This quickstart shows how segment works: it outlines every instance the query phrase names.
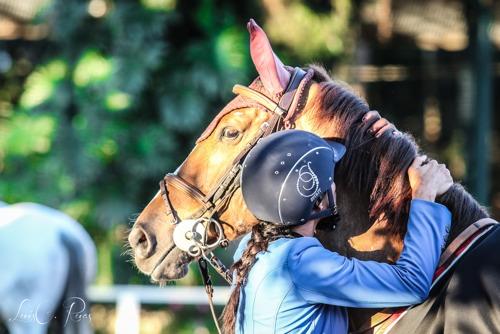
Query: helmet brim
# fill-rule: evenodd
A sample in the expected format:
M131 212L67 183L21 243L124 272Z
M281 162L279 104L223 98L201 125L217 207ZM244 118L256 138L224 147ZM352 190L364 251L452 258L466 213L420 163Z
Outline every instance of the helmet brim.
M344 155L346 151L346 147L341 143L333 139L328 138L324 138L324 139L332 148L334 152L334 162L337 163Z

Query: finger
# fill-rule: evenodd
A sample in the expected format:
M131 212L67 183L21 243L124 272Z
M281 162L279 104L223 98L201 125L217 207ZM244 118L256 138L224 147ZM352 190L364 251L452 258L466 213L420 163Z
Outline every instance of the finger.
M447 165L443 163L441 163L439 164L440 168L447 170L448 170Z
M431 173L436 173L437 166L437 162L436 161L431 159L430 161L428 157L426 157L426 159L419 168L421 172L421 176L423 177L427 176Z
M386 132L390 130L394 129L394 125L392 123L388 122L382 127L376 131L375 136L377 138L379 137Z
M447 177L449 174L449 172L447 168L443 166L439 165L438 168L439 172L444 176Z
M451 178L451 173L450 171L445 164L440 164L440 167L443 173L447 178Z
M447 169L445 164L438 164L436 168L436 174L438 174L441 181L439 181L445 184L451 181L452 183L452 178L449 170Z
M433 174L435 175L441 172L440 171L438 164L439 163L435 160L431 160L426 163L426 164L422 166L421 170L423 171L422 173L422 177L429 176L427 175Z
M445 164L441 163L439 165L438 163L438 168L442 171L444 172L448 170Z
M429 163L432 159L429 157L427 157L422 164L423 165L425 165Z
M370 110L372 111L368 111L363 118L362 121L365 122L373 118L377 118L377 119L381 118L380 114L375 110Z
M427 157L426 155L420 155L422 156L417 156L413 161L410 167L411 168L416 169L420 167Z
M380 118L371 125L370 129L375 133L384 126L389 123L385 118Z
M430 168L428 169L434 170L432 171L437 171L439 167L438 166L438 162L436 160L432 159L428 161L426 161L428 162L424 164Z
M416 156L411 165L411 167L416 168L420 166L427 157L426 155L422 155L420 156Z

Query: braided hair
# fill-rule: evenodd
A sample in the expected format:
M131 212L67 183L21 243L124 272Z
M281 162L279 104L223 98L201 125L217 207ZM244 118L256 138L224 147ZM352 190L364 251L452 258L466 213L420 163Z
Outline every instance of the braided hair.
M291 227L277 225L266 222L260 222L252 228L251 237L248 242L247 246L240 259L233 264L230 269L234 274L234 287L228 302L221 316L222 328L224 334L233 334L235 330L236 321L241 289L245 284L249 273L256 261L256 257L258 253L267 251L269 243L280 238L295 238L302 235L292 231Z

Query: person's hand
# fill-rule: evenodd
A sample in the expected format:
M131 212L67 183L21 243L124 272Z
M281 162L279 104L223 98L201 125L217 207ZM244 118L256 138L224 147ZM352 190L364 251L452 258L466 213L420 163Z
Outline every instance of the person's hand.
M377 110L371 110L365 114L362 120L365 123L371 119L375 119L377 120L373 123L368 131L377 138L387 131L391 131L395 134L400 134L400 132L396 130L395 126L386 119L381 117Z
M427 158L427 155L417 156L408 170L408 175L412 192L412 199L422 199L430 201L435 201L436 196L444 194L449 189L453 183L453 180L449 171L444 164L440 164L435 160L431 160L427 163L423 165Z

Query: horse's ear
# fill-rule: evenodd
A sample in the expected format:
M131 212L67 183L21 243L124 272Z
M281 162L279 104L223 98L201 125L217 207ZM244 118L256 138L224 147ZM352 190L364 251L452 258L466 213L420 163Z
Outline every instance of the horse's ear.
M266 89L273 94L276 95L285 90L290 79L290 73L285 68L283 64L275 54L272 49L269 41L263 29L251 18L247 25L247 28L250 34L250 47L251 57L262 82Z

